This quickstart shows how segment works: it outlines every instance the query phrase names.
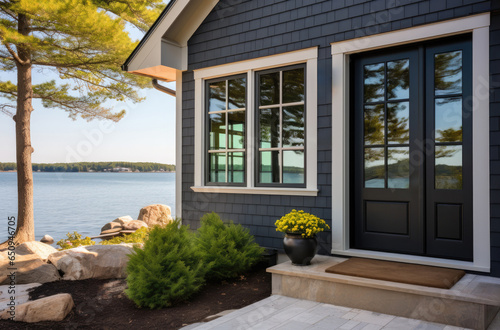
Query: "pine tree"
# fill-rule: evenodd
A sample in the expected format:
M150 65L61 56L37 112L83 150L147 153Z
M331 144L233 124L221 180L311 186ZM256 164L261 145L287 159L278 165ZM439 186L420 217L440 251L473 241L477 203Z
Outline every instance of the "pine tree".
M125 110L117 111L102 105L107 100L138 102L142 100L137 93L137 89L149 86L148 80L122 72L120 67L136 45L125 29L127 23L145 32L157 17L165 4L158 0L0 0L0 71L11 71L17 73L17 82L5 81L0 77L0 96L7 101L0 104L0 110L5 113L15 112L13 118L16 124L16 153L18 184L18 220L15 242L20 243L34 239L33 185L31 155L33 151L30 134L30 120L33 109L32 100L39 99L45 108L58 108L67 112L72 119L79 117L89 120L97 119L120 120L125 114ZM32 84L32 74L34 68L35 75L42 70L55 72L60 79L46 81L39 84Z

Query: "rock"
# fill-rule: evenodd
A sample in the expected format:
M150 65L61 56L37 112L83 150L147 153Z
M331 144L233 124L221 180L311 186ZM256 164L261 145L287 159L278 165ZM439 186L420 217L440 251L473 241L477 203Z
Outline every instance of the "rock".
M60 280L60 276L55 266L50 264L44 263L38 255L34 254L21 255L17 253L15 256L14 265L10 265L10 261L7 257L7 250L2 253L3 256L0 260L0 285L10 284L12 279L8 276L14 277L10 272L15 272L15 279L16 284L37 283L45 283ZM11 270L7 268L16 268L16 270Z
M29 292L36 287L40 286L40 283L33 283L31 284L26 284L16 285L13 292L12 290L12 286L9 290L9 285L0 286L0 312L8 308L12 305L10 297L15 295L15 305L19 305L29 301Z
M62 321L67 316L74 306L74 302L70 294L66 293L62 293L28 302L16 306L15 311L14 321L28 322L31 323L46 321ZM11 317L10 310L4 310L0 316L1 319L7 319Z
M123 226L125 223L135 220L132 217L127 215L128 216L123 216L116 219L111 222L118 223Z
M143 227L148 227L148 226L144 221L138 220L133 220L128 222L123 225L123 230L136 230Z
M122 230L123 229L122 225L116 222L110 222L106 224L101 228L101 235L104 234L118 232Z
M32 242L27 242L23 243L16 247L16 254L23 255L31 254L35 254L45 261L51 253L58 252L56 251L58 250L51 246L41 242L35 241L30 241Z
M49 235L44 235L40 241L41 242L48 244L52 244L54 243L54 239Z
M139 214L138 219L143 221L150 227L157 225L164 226L169 223L173 221L173 219L171 216L171 210L169 206L160 204L150 205L145 207L141 209Z
M56 252L50 255L48 259L63 275L63 280L80 280L93 278L95 279L126 278L126 265L129 259L128 255L133 253L132 244L121 244L119 245L100 245L81 247Z

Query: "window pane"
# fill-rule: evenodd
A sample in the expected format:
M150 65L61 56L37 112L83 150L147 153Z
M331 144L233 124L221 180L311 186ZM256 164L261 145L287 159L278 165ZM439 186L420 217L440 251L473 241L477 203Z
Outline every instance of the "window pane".
M388 188L407 189L409 188L409 147L395 147L393 148L388 148Z
M384 148L365 148L364 162L365 176L365 188L385 188L385 169Z
M215 111L226 110L226 81L221 81L219 82L214 82L209 85L209 107L208 107L210 112Z
M226 145L226 128L225 121L226 117L225 113L217 113L215 114L210 114L209 117L210 146L210 150L225 149Z
M279 151L264 151L260 153L259 176L259 183L280 183L279 172L280 172Z
M364 128L365 138L364 136L365 145L384 144L384 104L378 104L376 105L366 105L364 112Z
M263 148L279 147L279 134L280 129L279 124L279 108L274 108L270 109L260 109L260 147Z
M245 111L239 111L235 112L228 112L228 131L229 149L243 149L245 146L244 142L245 132Z
M228 182L237 183L244 183L245 166L244 165L245 161L244 152L228 152Z
M210 160L209 164L210 182L219 183L226 182L226 153L210 153L209 156Z
M379 64L365 65L364 68L364 98L365 102L373 102L384 101L384 95L385 89L384 84L385 74L384 70L385 68L384 63L377 63Z
M391 61L387 63L387 96L389 100L394 99L409 99L409 85L410 81L409 66L409 59L403 59L396 61Z
M288 151L283 151L283 183L287 183L302 184L305 182L304 173L304 151L286 150Z
M462 146L436 146L435 163L435 189L462 189Z
M292 70L287 71L283 71L283 103L300 102L304 101L304 68Z
M441 95L458 94L462 93L462 51L455 51L435 55L435 95Z
M302 106L295 106L291 107L283 107L283 138L283 147L291 147L304 146L304 107Z
M387 115L388 137L387 139L389 144L405 144L409 143L409 102L401 102L397 103L387 103Z
M438 142L462 142L462 98L458 97L454 98L440 98L435 100L435 140Z
M260 105L270 105L279 103L279 98L280 84L279 71L274 73L266 74L260 76Z
M240 79L228 80L229 94L229 109L246 108L246 78L238 78Z

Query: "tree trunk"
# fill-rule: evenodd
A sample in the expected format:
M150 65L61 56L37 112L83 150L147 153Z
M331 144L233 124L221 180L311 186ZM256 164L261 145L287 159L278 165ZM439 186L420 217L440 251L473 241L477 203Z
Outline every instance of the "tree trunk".
M34 230L33 178L31 156L33 149L31 145L30 124L31 114L33 110L32 103L32 77L31 52L28 47L22 47L21 45L17 47L18 55L24 63L17 63L17 112L15 116L16 128L16 149L18 196L18 209L17 228L15 238L15 242L18 244L35 239ZM18 31L24 35L29 35L29 20L25 15L19 14Z

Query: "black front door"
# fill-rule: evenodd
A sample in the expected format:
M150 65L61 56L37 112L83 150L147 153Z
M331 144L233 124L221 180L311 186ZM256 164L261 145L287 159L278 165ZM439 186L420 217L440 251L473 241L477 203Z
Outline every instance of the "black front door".
M351 160L354 164L352 174L353 195L352 212L353 216L351 244L353 248L467 260L472 260L472 142L470 102L471 88L471 49L470 36L433 43L421 44L415 46L374 52L352 57L353 72L352 145Z

